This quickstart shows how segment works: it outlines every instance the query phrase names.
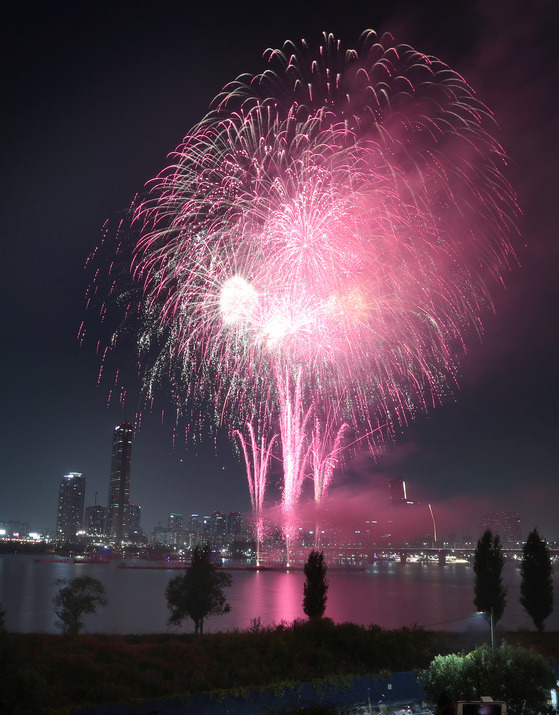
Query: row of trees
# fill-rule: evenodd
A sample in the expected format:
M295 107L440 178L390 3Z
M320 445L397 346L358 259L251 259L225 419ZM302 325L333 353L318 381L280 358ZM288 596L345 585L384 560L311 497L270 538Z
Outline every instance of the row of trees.
M192 564L185 574L171 580L166 590L167 603L171 612L169 623L179 625L186 616L194 621L196 634L203 632L203 623L206 616L223 614L231 610L221 589L231 585L231 577L210 563L210 546L196 547L193 553ZM553 569L549 549L546 543L534 528L524 545L521 566L520 602L539 632L544 630L544 622L553 610ZM474 558L474 604L477 610L486 614L493 625L501 619L506 605L507 588L503 585L502 572L504 564L504 556L499 536L487 530L478 542ZM327 569L322 552L312 551L304 567L305 578L303 604L303 610L310 619L321 618L325 612L328 588Z
M232 576L211 563L211 550L209 545L195 547L193 551L191 564L184 574L176 576L169 581L165 593L170 614L168 621L169 625L180 625L185 618L193 619L196 634L203 633L204 622L206 618L230 612L230 607L223 590L232 585ZM53 600L55 612L59 619L59 625L63 632L69 635L77 635L84 626L82 619L84 615L95 613L98 607L108 603L105 588L100 581L89 576L79 576L69 581L59 580L60 588ZM312 551L304 568L306 579L304 587L303 609L308 618L319 618L323 616L326 607L328 584L323 552ZM0 611L0 626L4 612Z
M553 611L553 584L552 575L553 569L549 549L545 541L540 536L536 528L529 535L523 549L521 572L520 603L528 614L539 632L544 631L544 622ZM503 584L502 573L505 560L499 536L487 530L478 542L474 557L474 571L475 575L474 592L474 605L478 611L486 614L492 625L500 620L504 612L507 599L507 587Z
M502 574L505 560L499 536L487 530L478 542L474 557L474 604L477 610L486 614L491 625L492 646L483 645L470 652L436 656L421 677L427 696L434 700L439 699L439 711L454 712L453 704L457 701L479 701L481 697L489 695L495 700L507 702L507 711L513 715L537 715L548 710L549 691L556 686L556 677L543 656L535 651L503 642L500 646L494 648L493 635L494 624L500 620L506 607L507 589L503 583ZM529 535L522 549L520 602L539 632L544 631L544 622L553 610L552 562L547 544L535 528Z
M170 579L165 594L170 614L168 623L179 626L186 617L192 619L196 634L203 633L204 621L208 617L227 613L231 610L223 590L232 584L232 577L212 563L210 545L196 547L193 551L191 564L185 573ZM547 545L534 528L524 545L521 572L522 577L520 602L540 632L544 630L544 622L553 609L552 563ZM478 542L474 558L474 605L478 611L486 614L492 626L501 619L506 605L507 589L502 580L504 557L499 536L487 530ZM98 580L86 576L73 578L69 583L61 582L61 587L54 599L55 612L65 633L76 634L83 628L82 615L94 613L97 607L108 603L104 587ZM327 569L322 552L312 551L304 567L303 610L310 619L321 618L325 612L328 588Z

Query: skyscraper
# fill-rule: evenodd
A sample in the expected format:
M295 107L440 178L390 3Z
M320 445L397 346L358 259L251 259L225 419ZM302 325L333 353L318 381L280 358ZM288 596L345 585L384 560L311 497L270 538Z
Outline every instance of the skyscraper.
M82 527L85 490L85 478L82 474L71 472L63 477L60 484L57 516L56 533L57 539L68 541L74 541L78 530Z
M193 514L188 518L189 546L194 547L201 543L201 536L202 530L200 516L197 514Z
M172 535L172 543L176 545L184 545L185 537L185 533L183 523L183 518L182 514L176 513L171 513L168 518L168 527L169 531Z
M108 537L119 542L127 539L129 534L130 471L133 428L131 424L124 422L114 429L110 479L108 499L106 533Z
M212 545L219 548L219 547L223 546L226 540L226 517L224 511L213 511L211 516L210 525L210 541Z

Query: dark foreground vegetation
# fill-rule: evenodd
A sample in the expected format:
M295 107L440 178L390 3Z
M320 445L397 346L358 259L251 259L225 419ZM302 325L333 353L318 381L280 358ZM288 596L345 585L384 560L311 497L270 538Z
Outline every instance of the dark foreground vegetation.
M436 655L470 650L479 644L479 635L444 633L405 628L390 632L373 625L367 628L348 623L336 625L329 618L264 628L256 622L249 630L195 636L191 634L130 636L18 634L0 633L0 711L14 713L69 713L71 709L104 703L131 703L165 697L189 697L206 692L219 699L229 695L244 696L252 689L276 688L289 683L323 680L338 681L352 676L425 669ZM559 633L509 633L506 641L536 648L549 659L559 660Z

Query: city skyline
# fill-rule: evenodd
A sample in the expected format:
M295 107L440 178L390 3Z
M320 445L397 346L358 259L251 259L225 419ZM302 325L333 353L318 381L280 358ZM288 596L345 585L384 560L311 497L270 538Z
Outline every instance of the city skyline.
M353 18L340 18L336 6L326 3L318 15L284 16L272 25L242 7L234 17L182 11L174 3L161 11L139 2L131 13L101 5L91 16L69 6L27 20L23 40L13 25L4 44L12 74L7 91L11 111L4 116L9 183L3 194L6 309L3 316L3 333L10 350L3 356L9 381L5 389L3 427L6 442L1 519L24 519L44 526L53 522L59 479L74 470L87 477L86 506L95 492L105 495L110 468L109 436L115 426L134 413L139 398L132 378L126 406L106 409L107 389L96 385L100 359L91 343L80 348L75 335L85 314L84 298L88 278L81 266L101 238L104 220L114 221L144 183L165 165L165 156L204 114L213 96L240 72L260 70L262 51L293 37L317 41L322 30L332 31L352 47L364 29L391 30L398 40L440 57L463 75L495 113L504 146L511 158L509 178L520 196L518 267L505 277L506 290L495 294L495 314L486 311L482 343L471 340L459 374L459 388L404 429L375 466L367 459L353 463L333 490L332 498L356 518L374 505L379 482L389 474L406 479L422 502L432 502L447 521L521 504L525 531L537 526L548 540L559 538L553 506L559 496L556 477L559 460L557 380L557 250L550 156L557 129L557 54L549 35L557 16L546 2L527 14L498 3L459 3L446 15L442 3L429 3L420 11L403 2L355 11ZM225 438L206 440L187 449L180 431L174 437L172 407L158 403L153 414L144 414L135 436L131 499L142 506L142 520L153 525L184 504L183 512L210 510L218 493L225 508L248 513L249 497L243 465ZM133 378L134 352L121 368ZM33 451L25 448L28 429L34 434ZM247 42L241 42L234 31L246 27Z
M185 528L193 534L204 524L222 520L225 526L234 515L246 523L252 538L256 538L252 509L244 513L218 507L202 512L167 512L167 527L163 526L165 515L155 523L147 525L141 521L141 506L130 502L130 460L132 441L132 426L125 421L113 429L111 471L108 492L108 507L97 505L98 491L95 492L95 504L86 506L86 479L82 474L73 472L63 476L60 483L55 529L41 528L25 520L0 519L0 525L12 525L21 537L33 533L68 542L79 541L83 537L99 537L117 543L130 541L138 543L151 542L157 532L179 532ZM401 478L387 477L383 489L379 490L375 504L359 518L339 518L331 504L324 514L321 526L326 532L343 532L347 537L373 527L368 525L387 525L395 521L401 523L393 537L402 542L421 540L431 535L433 542L450 540L460 542L474 541L487 529L501 536L503 542L522 542L524 535L519 511L502 511L486 512L479 515L476 522L462 523L460 527L452 526L449 533L437 532L436 520L431 504L422 504L413 493L408 493L406 482ZM312 533L318 526L314 514L303 506L299 525ZM268 526L265 531L281 531L281 521L271 508L263 513ZM0 535L9 538L10 530Z

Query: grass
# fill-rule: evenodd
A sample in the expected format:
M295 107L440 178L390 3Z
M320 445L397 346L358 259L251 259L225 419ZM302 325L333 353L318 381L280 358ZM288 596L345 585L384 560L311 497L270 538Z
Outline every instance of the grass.
M0 671L0 712L53 714L69 713L71 709L105 703L122 703L170 697L191 697L202 693L243 694L250 690L270 688L279 683L308 681L413 670L426 668L435 655L472 650L479 642L479 637L471 633L450 633L427 631L420 628L404 628L388 631L374 625L367 628L350 623L334 624L329 618L315 622L301 621L269 627L256 626L245 631L234 631L196 636L192 634L124 636L86 634L71 638L60 635L0 633L0 657L4 666ZM508 642L535 648L551 659L559 659L559 633L518 632L506 635Z

